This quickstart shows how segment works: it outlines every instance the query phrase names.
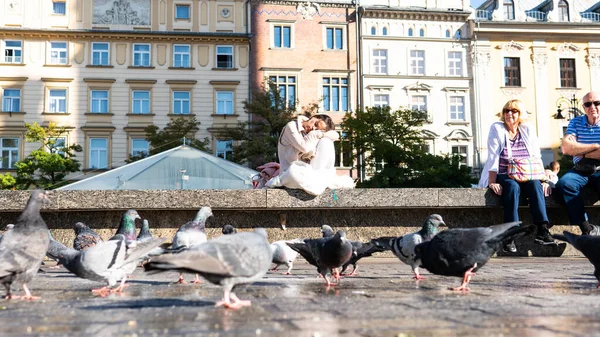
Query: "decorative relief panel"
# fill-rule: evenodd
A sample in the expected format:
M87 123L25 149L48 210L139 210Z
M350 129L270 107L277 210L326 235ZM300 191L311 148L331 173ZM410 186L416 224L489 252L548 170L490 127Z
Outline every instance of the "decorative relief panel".
M309 2L304 2L306 3L301 3L297 5L296 10L304 19L308 20L312 20L313 16L316 14L320 12L320 7L318 4Z
M81 64L84 62L85 50L85 45L87 45L83 42L74 42L72 43L74 52L73 59L77 64Z
M166 56L167 46L163 44L159 44L158 46L157 44L157 61L158 65L163 66L165 65L166 61Z
M93 9L93 24L124 25L150 25L150 15L151 7L150 0L94 0Z
M126 61L127 55L127 44L124 44L120 43L116 45L116 61L119 65L123 65Z
M209 62L209 58L210 52L209 46L203 45L199 45L198 48L198 64L203 67L207 66Z
M240 46L239 49L239 66L242 68L246 68L248 65L248 60L249 54L248 47L246 46Z

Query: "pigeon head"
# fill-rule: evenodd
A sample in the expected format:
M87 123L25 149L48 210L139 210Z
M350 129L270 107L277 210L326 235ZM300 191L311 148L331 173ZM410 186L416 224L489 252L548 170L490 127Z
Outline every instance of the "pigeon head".
M334 235L334 233L333 228L328 225L322 225L321 228L321 232L324 238L325 237L330 237Z
M129 210L125 213L125 217L133 222L135 222L135 219L141 219L141 218L136 210L130 209L132 210Z
M254 231L254 233L258 234L265 238L266 240L267 238L267 231L263 228L255 228Z
M13 229L15 225L13 224L7 224L5 228L5 232L6 231Z
M142 227L141 227L143 231L149 231L149 223L147 219L143 219Z
M439 225L440 226L446 226L446 225L441 216L437 214L431 214L425 221L421 230L421 235L424 237L428 237L430 238L437 234Z
M201 226L199 227L204 227L206 221L209 217L213 216L212 209L207 206L203 206L197 213L193 221L193 222L198 224Z
M343 230L339 230L335 233L334 238L334 239L341 240L343 242L347 241L346 235L344 231Z
M227 224L223 226L222 230L222 234L226 235L231 234L237 233L237 231L235 227L229 224Z
M74 226L74 230L76 234L78 234L84 231L89 229L89 227L82 222L77 222Z

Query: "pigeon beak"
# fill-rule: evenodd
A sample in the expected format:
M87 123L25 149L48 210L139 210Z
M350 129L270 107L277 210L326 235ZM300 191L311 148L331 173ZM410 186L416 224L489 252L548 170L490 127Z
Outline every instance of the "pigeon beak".
M446 222L441 221L443 222L440 222L439 226L448 227L445 223Z

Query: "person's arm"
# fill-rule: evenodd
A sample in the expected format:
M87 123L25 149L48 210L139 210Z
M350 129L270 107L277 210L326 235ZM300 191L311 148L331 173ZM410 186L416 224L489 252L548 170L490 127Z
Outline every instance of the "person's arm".
M285 142L284 144L294 147L297 151L301 153L305 153L315 149L316 145L318 141L322 136L323 132L319 130L311 131L305 137L301 134L297 127L296 122L289 122L284 129L282 138Z
M330 138L324 137L319 142L317 146L315 157L309 162L312 168L316 170L325 169L330 169L334 167L335 163L335 148L333 142Z
M576 136L573 134L566 134L563 138L561 146L561 150L563 154L573 156L580 156L584 155L589 158L600 159L600 144L595 143L593 144L585 144L577 142Z

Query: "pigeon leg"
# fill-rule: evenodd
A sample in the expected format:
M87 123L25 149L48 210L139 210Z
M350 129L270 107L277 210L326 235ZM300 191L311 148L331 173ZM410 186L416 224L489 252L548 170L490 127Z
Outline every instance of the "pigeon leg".
M353 269L351 273L349 274L342 274L340 275L347 276L354 276L358 275L357 269L358 269L357 265L353 265Z
M330 281L330 280L326 273L323 277L325 278L326 284L328 288L332 286L332 285L334 286L338 284L339 283L334 283Z
M186 284L188 283L184 280L183 273L180 273L180 275L178 281L174 283L184 284Z
M277 271L279 265L274 265L276 266L268 270L271 271Z
M25 295L21 297L21 299L26 300L36 300L42 298L38 296L32 296L30 291L25 283L24 284L23 282L22 287L25 293Z
M424 276L420 275L418 267L416 267L413 269L414 277L412 277L416 280L422 280L427 279Z
M228 288L227 287L224 291L224 296L223 300L220 301L215 304L215 307L223 306L227 308L236 309L238 309L245 306L249 306L251 305L250 301L243 301L239 300L235 294Z
M127 277L126 275L121 281L120 285L116 288L110 290L111 293L122 293L123 289L129 286L125 284Z
M191 282L194 284L202 284L202 280L200 280L199 275L200 274L196 274L195 276L195 280Z
M108 286L105 286L101 288L91 289L91 292L94 294L99 295L103 297L105 297L109 295L111 290L110 289Z
M251 306L251 301L249 300L240 300L235 293L231 292L230 295L230 299L234 302L232 303L236 305L239 307L247 306Z
M291 275L291 271L293 267L293 263L286 263L286 264L288 268L288 270L287 271L282 274L284 275Z
M11 294L10 284L4 284L6 290L6 294L4 298L7 299L14 299L18 298L18 296L16 297Z
M469 291L468 283L470 282L472 276L477 274L471 271L477 267L477 263L475 263L473 267L469 269L464 273L463 280L460 286L455 288L451 288L451 290L458 291Z

